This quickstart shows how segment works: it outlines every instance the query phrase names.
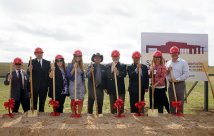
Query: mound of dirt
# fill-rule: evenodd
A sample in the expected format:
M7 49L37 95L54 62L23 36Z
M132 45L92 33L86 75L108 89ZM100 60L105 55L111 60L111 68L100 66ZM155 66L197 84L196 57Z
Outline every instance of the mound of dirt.
M202 112L197 115L186 115L183 117L178 117L167 114L161 115L157 117L147 117L149 116L137 117L133 116L132 114L126 113L124 118L116 118L111 114L104 114L104 117L97 118L92 116L88 116L84 113L81 118L70 118L70 113L64 113L57 117L53 117L48 113L39 113L39 117L33 117L29 118L22 114L15 114L15 118L8 118L4 117L0 118L0 136L49 136L61 136L80 135L89 136L106 135L110 136L112 135L116 136L121 135L125 136L144 135L152 135L171 136L169 135L177 136L181 136L185 135L190 136L202 136L214 135L214 112Z

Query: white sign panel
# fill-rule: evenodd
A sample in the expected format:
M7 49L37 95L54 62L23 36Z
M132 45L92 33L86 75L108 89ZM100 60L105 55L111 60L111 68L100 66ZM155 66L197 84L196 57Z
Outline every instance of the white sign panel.
M190 69L190 77L187 79L190 81L207 81L206 75L203 70L203 68L201 64L203 63L208 66L208 35L206 34L189 34L169 33L143 33L145 32L141 33L141 43L142 61L143 63L148 65L151 61L153 52L157 50L159 50L163 53L163 57L167 60L170 60L171 58L169 51L172 46L176 46L179 48L180 52L179 58L180 57L188 62Z

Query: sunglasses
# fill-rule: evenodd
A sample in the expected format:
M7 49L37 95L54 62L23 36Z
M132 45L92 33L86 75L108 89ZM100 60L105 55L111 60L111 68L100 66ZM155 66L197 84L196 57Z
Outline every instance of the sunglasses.
M76 56L77 55L73 56L77 58L78 57L79 57L79 58L83 56Z
M161 57L154 57L154 59L161 59Z
M22 64L18 63L14 65L20 66Z
M56 62L63 62L63 60L61 58L60 60L56 60Z

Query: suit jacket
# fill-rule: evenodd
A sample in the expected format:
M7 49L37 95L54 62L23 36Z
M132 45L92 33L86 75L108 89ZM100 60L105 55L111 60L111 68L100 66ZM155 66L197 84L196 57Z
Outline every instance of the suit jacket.
M59 100L60 96L61 95L64 88L64 83L62 74L58 66L54 66L56 67L55 72L55 95L57 100ZM52 98L53 98L53 80L51 77L50 82L50 86L48 96ZM65 76L67 80L67 88L66 92L68 92L68 82L69 84L68 79L66 73L66 71L63 72L65 72ZM68 95L68 94L69 93L65 94Z
M128 89L130 93L138 94L139 90L139 86L138 75L135 70L136 70L137 66L136 64L130 64L132 65L128 66L127 70L129 77L129 89ZM141 86L142 92L145 92L145 89L148 89L149 83L149 79L147 66L142 64L142 68L141 66L142 71L141 82Z
M12 72L11 87L11 98L13 98L16 100L14 101L19 101L20 99L21 93L23 93L24 97L25 98L29 98L29 94L28 96L29 90L29 82L27 73L24 70L23 72L23 76L25 76L21 78L24 78L23 87L25 89L21 90L21 88L18 76L17 75L16 71L14 71ZM9 85L9 81L8 80L9 72L6 76L4 83L5 85ZM21 92L22 91L24 92Z
M50 62L44 59L42 61L42 69L40 65L41 64L39 64L37 59L33 59L32 61L33 71L32 69L33 82L33 86L34 92L44 91L48 91L49 83L50 79L49 79L50 63ZM29 72L28 70L28 74L30 74Z
M117 70L118 68L119 74L117 77L118 91L119 94L125 94L125 86L124 79L126 76L126 65L122 64L123 63L118 62L116 66ZM112 63L106 65L107 82L107 90L109 94L113 94L116 95L115 81L114 77L114 73L110 71L112 70L111 69Z
M91 66L89 66L87 71L86 76L88 79L88 91L89 89L88 93L89 97L93 97L92 98L94 97L93 85L93 81L92 76L90 70ZM104 65L100 64L101 76L101 83L96 87L100 87L98 88L103 91L103 89L106 89L106 67ZM96 82L96 70L97 68L95 64L93 64L94 70L94 74L95 80Z

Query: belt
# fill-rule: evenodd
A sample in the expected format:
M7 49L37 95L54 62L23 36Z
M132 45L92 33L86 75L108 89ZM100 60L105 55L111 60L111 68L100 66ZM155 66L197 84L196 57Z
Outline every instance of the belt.
M176 84L184 82L185 81L177 81L179 82L174 82L174 84ZM170 81L168 82L172 84L172 82Z

